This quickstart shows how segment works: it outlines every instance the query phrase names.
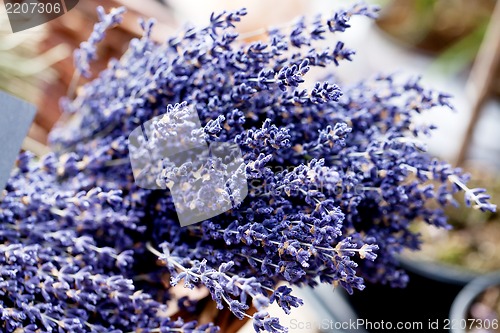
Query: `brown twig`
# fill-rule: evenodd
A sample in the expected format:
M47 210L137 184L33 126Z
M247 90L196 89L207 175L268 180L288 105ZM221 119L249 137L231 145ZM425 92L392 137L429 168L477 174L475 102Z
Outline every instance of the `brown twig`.
M472 102L472 112L455 162L455 166L461 166L466 159L476 126L481 114L483 107L489 96L492 90L492 86L500 61L500 1L497 1L495 8L491 16L487 31L475 60L468 79L466 87L466 92Z

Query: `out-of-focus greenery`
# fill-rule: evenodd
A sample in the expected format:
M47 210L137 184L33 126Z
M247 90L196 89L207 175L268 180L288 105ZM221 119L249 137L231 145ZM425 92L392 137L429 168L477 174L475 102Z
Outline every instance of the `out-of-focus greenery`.
M464 36L456 42L451 45L438 55L431 68L433 70L438 70L443 72L446 74L454 74L463 70L472 63L480 47L486 32L488 26L489 20L486 20L479 23L477 27L472 31Z
M379 26L390 35L406 45L432 54L435 58L430 70L437 70L449 75L460 72L470 65L478 51L485 34L488 25L489 19L497 0L378 0L377 2L382 8L381 16L379 20Z

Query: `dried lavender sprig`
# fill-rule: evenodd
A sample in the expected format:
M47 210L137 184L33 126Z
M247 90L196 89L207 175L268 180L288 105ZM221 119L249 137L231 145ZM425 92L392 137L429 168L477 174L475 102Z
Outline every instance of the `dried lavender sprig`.
M97 44L104 39L106 30L107 30L121 23L125 12L125 7L120 7L111 9L110 13L106 13L102 6L97 7L98 18L99 22L95 24L92 32L88 40L81 43L79 48L74 51L74 64L79 74L80 74L87 78L91 76L90 66L90 62L96 59Z

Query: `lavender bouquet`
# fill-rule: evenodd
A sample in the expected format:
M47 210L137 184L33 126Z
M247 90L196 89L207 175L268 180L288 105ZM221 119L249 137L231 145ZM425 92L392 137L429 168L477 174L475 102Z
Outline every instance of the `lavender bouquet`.
M78 88L76 98L62 101L62 107L72 120L51 132L52 153L39 159L28 153L21 154L0 202L0 327L3 332L139 333L154 332L218 332L218 326L168 317L165 302L175 297L169 292L177 283L189 288L207 288L218 309L227 308L239 319L251 319L256 332L287 332L265 309L275 302L287 313L303 302L292 294L292 286L330 284L350 291L364 288L364 280L403 288L408 276L398 266L397 256L404 248L419 249L419 237L408 228L412 221L419 220L447 229L448 225L441 206L453 204L452 193L463 191L468 205L481 210L495 210L484 190L467 188L468 175L425 153L417 138L430 133L434 126L415 123L414 115L440 107L451 107L448 95L424 88L417 80L382 74L341 90L329 67L351 59L354 53L341 40L327 47L315 46L329 34L341 36L353 15L374 17L376 9L361 4L325 17L301 18L291 25L262 32L266 41L248 42L233 29L246 10L211 15L205 28L189 28L160 45L150 39L153 21L142 22L144 37L133 40L121 59L112 61L98 78ZM191 106L195 108L201 121L203 138L212 142L231 142L240 146L249 187L247 197L231 210L197 224L180 227L170 192L144 189L136 184L129 158L128 136L132 130L156 116L183 117ZM91 38L75 53L78 74L89 75L89 63L96 55L96 44L103 38L106 29L120 23L124 10L118 8L107 14L102 11ZM325 80L308 86L307 73L311 67L325 67ZM197 311L196 301L185 296L177 301L185 311ZM170 182L171 173L162 173L155 179L160 185ZM158 137L168 137L165 127L157 126ZM175 169L179 173L193 172L188 165ZM211 157L208 169L221 157Z

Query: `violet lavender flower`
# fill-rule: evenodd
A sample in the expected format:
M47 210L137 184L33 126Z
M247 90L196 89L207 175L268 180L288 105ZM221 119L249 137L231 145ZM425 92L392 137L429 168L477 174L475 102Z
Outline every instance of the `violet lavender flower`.
M333 67L353 59L354 52L340 41L331 46L316 46L329 32L339 36L349 27L352 15L374 17L377 9L363 4L331 14L302 19L286 28L267 30L265 40L249 43L233 29L246 13L245 9L213 15L204 28L188 28L161 45L150 39L153 22L142 22L144 37L133 40L122 58L112 61L99 77L80 88L76 97L63 103L64 111L76 118L72 125L61 125L50 134L53 152L39 160L23 153L0 202L0 302L2 329L7 332L209 332L219 330L213 324L202 325L166 317L164 301L172 297L160 282L162 276L169 273L171 285L207 288L217 307L229 309L237 318L252 320L256 332L287 332L265 309L274 302L287 313L304 302L292 294L294 286L329 284L348 290L363 289L365 280L403 287L408 279L395 258L404 248L419 249L419 236L411 231L409 223L418 219L448 229L446 217L441 207L454 204L451 194L462 190L472 209L496 210L483 190L467 188L468 175L423 151L417 140L434 129L415 125L414 115L441 107L451 107L448 95L424 88L418 80L381 74L348 87L332 78L307 86L310 67ZM170 193L144 189L135 184L129 157L128 136L136 127L157 116L182 108L187 104L194 107L201 121L200 135L207 141L239 144L250 189L245 200L227 212L194 225L180 227ZM155 181L161 185L173 181L171 173L158 172ZM206 167L224 164L224 156L215 156ZM100 39L102 25L97 25L90 44ZM195 300L181 299L186 309L195 309ZM180 165L176 173L194 172L189 165ZM158 135L168 137L167 127L157 127ZM93 58L93 48L85 48L85 58Z
M88 78L91 74L90 67L90 62L96 59L97 44L105 38L105 31L116 25L121 23L122 19L122 15L125 11L125 7L115 8L107 15L102 7L100 5L97 10L99 22L94 25L94 28L88 40L81 43L79 48L74 53L74 63L76 68L83 76Z

